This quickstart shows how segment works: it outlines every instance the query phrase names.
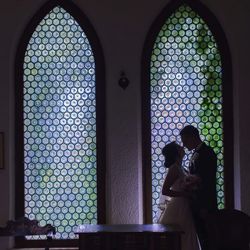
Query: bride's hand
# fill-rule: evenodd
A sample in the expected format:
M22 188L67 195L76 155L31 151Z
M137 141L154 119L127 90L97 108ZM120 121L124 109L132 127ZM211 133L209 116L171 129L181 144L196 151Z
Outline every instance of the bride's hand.
M187 175L184 179L184 189L186 190L193 191L191 190L196 190L199 186L201 182L201 178L198 176L196 175L192 175L191 174Z

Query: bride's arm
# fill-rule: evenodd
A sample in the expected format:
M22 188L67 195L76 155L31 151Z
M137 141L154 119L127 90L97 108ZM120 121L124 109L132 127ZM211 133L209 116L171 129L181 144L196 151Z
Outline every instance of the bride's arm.
M162 190L162 194L167 196L172 197L188 196L188 193L184 191L176 191L171 189L172 186L179 176L179 173L178 166L174 165L172 165L169 169L166 177L164 181L163 187Z

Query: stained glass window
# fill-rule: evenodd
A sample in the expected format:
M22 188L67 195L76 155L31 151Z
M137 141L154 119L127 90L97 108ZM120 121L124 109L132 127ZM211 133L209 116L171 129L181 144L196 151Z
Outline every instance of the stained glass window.
M56 239L72 239L76 237L73 232L76 225L85 223L90 224L97 224L97 201L96 128L95 61L89 41L81 27L72 16L61 7L57 6L46 15L36 28L31 37L26 50L23 67L24 72L23 79L24 85L23 89L24 123L24 170L25 216L31 219L37 219L41 226L48 224L55 226L57 231ZM35 236L30 239L37 239Z
M162 27L155 41L151 57L150 77L151 85L150 93L151 101L151 119L152 187L153 222L157 221L159 201L161 189L166 172L163 162L164 161L161 151L165 144L175 140L180 143L179 132L185 125L192 124L198 128L203 139L213 148L217 155L218 159L217 184L217 192L218 208L224 208L224 202L223 152L223 140L222 135L223 131L222 120L222 74L221 57L214 37L208 26L201 17L188 6L184 4L177 9L166 21ZM187 159L183 165L187 164Z

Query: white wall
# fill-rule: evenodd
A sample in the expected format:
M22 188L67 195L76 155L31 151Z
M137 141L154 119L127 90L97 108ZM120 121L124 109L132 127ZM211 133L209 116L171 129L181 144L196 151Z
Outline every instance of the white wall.
M143 45L150 26L165 5L167 1L163 0L129 0L125 1L109 0L75 0L74 2L87 16L94 27L102 45L106 64L107 108L107 122L106 126L107 146L107 223L142 223L142 217L141 140L140 74L140 62ZM203 0L202 2L214 13L221 24L227 36L232 55L233 65L234 107L234 130L235 143L234 147L235 157L235 206L250 214L250 199L248 195L250 188L250 172L249 168L250 156L250 134L248 130L250 126L250 105L248 104L250 87L249 81L250 35L249 22L250 4L249 0L236 1L232 0ZM14 167L14 101L14 59L20 36L31 18L45 1L41 0L9 0L0 2L0 28L1 32L0 47L0 66L1 71L0 92L0 131L5 131L5 169L0 171L0 195L1 199L0 214L0 224L4 224L7 219L13 218L14 210L14 181L13 177ZM125 91L118 86L118 81L121 70L125 71L130 81L129 86ZM6 249L9 243L6 238L0 238L1 249Z

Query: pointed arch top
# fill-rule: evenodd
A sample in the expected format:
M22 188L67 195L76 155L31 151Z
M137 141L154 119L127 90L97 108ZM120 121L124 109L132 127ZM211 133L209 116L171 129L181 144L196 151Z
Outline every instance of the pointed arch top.
M89 19L72 1L62 0L50 0L42 6L33 17L28 24L25 29L20 39L19 46L17 49L16 57L16 61L22 60L29 40L37 26L47 14L57 6L61 7L71 15L77 22L79 24L86 35L87 36L93 51L96 62L96 66L100 65L104 65L104 57L102 47L97 34L94 28ZM104 75L104 67L102 71L102 78Z
M96 162L97 168L97 191L98 195L97 200L97 205L98 209L97 214L98 223L105 223L106 218L105 207L106 209L105 198L105 156L106 158L105 148L105 73L103 51L98 37L90 21L72 1L62 0L52 0L44 4L30 21L26 27L19 41L19 45L16 52L15 65L15 90L16 104L15 108L16 142L15 146L16 158L16 167L15 171L16 181L15 214L16 218L24 217L24 192L21 190L24 185L24 180L20 177L24 176L24 154L23 150L24 146L23 134L24 136L23 99L24 67L23 67L25 55L30 39L38 26L47 14L57 6L63 9L74 18L79 25L86 36L93 52L95 67L95 90L96 112L96 136L97 140L96 147L98 154ZM16 244L22 244L18 239Z
M152 175L148 167L151 163L151 136L149 132L151 130L150 111L150 71L151 57L156 39L161 29L165 23L176 10L183 5L187 5L189 7L198 15L199 15L206 24L212 33L221 56L222 72L222 85L223 105L222 109L223 117L223 130L224 152L224 157L225 193L225 206L229 208L233 207L233 156L233 119L232 112L233 108L232 101L232 72L230 50L224 31L214 14L203 4L198 0L174 0L165 6L165 7L155 19L150 28L145 41L141 59L141 81L142 109L142 137L143 153L144 187L144 221L148 223L152 221L150 208L152 203L148 200L152 193L152 187L149 187L148 183L151 183Z
M230 51L226 36L223 29L221 25L214 14L202 3L198 0L171 0L171 2L164 7L164 8L155 19L151 26L149 30L145 41L142 55L142 59L146 59L150 54L152 50L156 36L165 22L181 5L186 4L198 14L206 23L213 34L219 49L222 54L227 56L229 60L225 60L224 65L227 69L231 71L231 62Z
M25 30L28 34L27 35L29 38L32 32L35 28L45 16L47 14L57 6L61 7L67 11L71 16L75 18L86 34L90 39L92 42L96 42L93 40L98 40L97 34L95 32L94 28L91 23L87 16L80 10L78 6L75 5L72 1L62 0L49 0L42 6L40 8L30 21L27 26Z

